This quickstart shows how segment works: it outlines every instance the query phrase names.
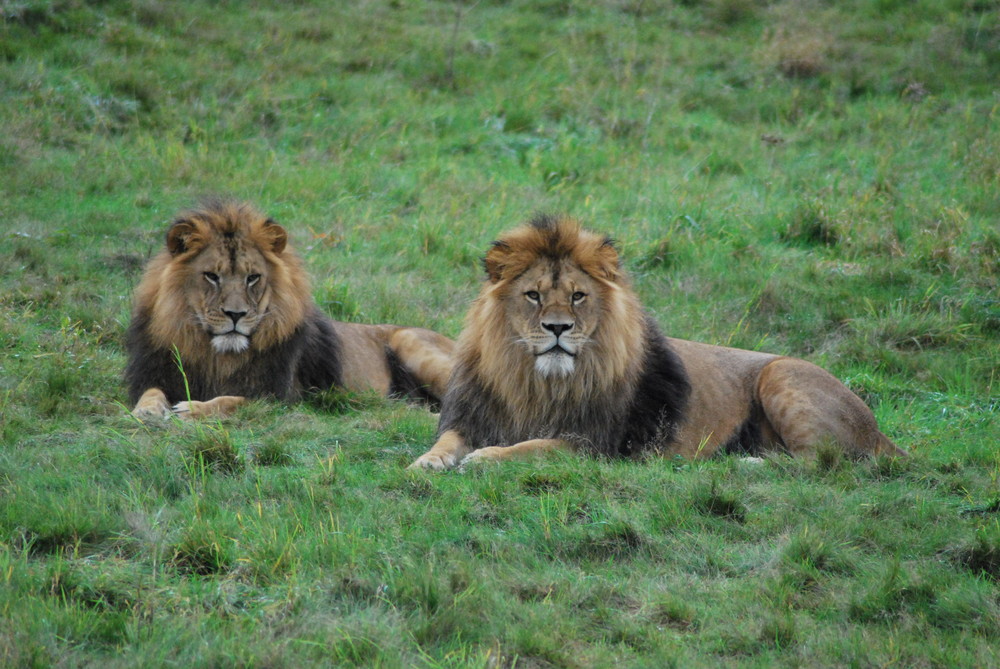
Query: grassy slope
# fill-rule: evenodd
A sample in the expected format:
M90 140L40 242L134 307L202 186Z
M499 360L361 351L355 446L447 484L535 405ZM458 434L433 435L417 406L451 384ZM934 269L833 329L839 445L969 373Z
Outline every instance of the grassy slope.
M797 3L744 0L443 3L374 1L342 9L308 3L92 2L0 2L0 349L0 613L0 664L298 664L302 662L445 666L588 666L620 661L642 664L986 664L997 640L1000 529L997 525L996 370L1000 365L999 126L995 87L1000 73L1000 6L987 1ZM871 403L888 434L916 455L905 462L846 463L829 453L816 462L603 463L566 458L442 476L409 475L401 469L433 439L434 421L425 411L378 399L326 397L291 410L260 403L225 425L142 428L126 418L119 378L131 289L174 210L211 191L252 198L290 228L326 311L343 319L420 323L454 336L480 276L476 261L495 234L539 210L567 211L618 238L642 297L671 335L800 355L830 368Z

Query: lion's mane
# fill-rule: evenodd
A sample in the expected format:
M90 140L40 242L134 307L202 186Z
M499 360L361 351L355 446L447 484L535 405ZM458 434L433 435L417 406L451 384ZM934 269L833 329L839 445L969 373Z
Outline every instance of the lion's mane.
M682 364L650 317L646 315L619 264L612 240L584 230L572 219L541 216L499 239L484 261L489 278L469 311L456 349L456 364L442 408L439 435L452 428L460 431L471 449L538 438L563 438L588 451L608 455L630 455L669 443L686 405L691 388ZM520 347L503 304L511 283L537 261L550 258L568 260L596 281L603 306L598 328L576 361L577 372L564 378L543 378L534 371L534 362Z
M296 254L288 247L284 230L247 203L213 199L179 216L172 226L186 226L182 246L178 235L168 235L167 247L151 260L136 291L131 323L125 339L130 359L124 373L132 405L147 387L160 387L172 403L192 397L206 399L220 395L273 396L287 400L307 388L323 388L341 384L339 342L330 320L320 313L310 295L309 281ZM215 245L220 252L238 254L247 243L262 253L268 269L266 302L260 306L267 312L255 330L248 351L237 354L220 355L212 350L210 339L192 311L186 285L193 270L192 261L206 246Z

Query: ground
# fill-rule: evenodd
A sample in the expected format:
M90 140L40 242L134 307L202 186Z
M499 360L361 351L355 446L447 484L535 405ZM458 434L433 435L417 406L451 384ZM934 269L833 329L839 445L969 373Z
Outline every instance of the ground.
M1000 559L996 371L1000 366L1000 144L996 82L1000 80L1000 6L994 1L800 3L789 0L448 2L379 0L351 4L34 0L0 3L0 574L0 664L15 666L558 666L989 665L997 642ZM872 407L885 432L912 455L908 459L852 462L826 451L813 463L787 459L611 462L565 456L435 475L404 470L435 438L436 416L404 402L326 392L294 407L256 401L224 423L142 425L129 418L121 376L132 289L174 213L210 192L251 199L287 228L314 279L313 291L324 312L345 320L423 325L455 337L482 275L480 259L495 236L540 211L568 213L616 238L640 296L670 336L804 357L832 371Z

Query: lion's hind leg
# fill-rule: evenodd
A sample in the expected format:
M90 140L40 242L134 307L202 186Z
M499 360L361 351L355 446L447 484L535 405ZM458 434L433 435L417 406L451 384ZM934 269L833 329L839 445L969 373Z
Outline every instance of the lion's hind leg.
M758 396L767 420L786 449L794 456L815 456L817 448L825 444L835 444L849 454L856 456L887 455L902 455L906 454L881 432L871 411L862 400L828 372L806 361L792 358L780 358L764 366L758 381Z
M396 330L389 338L388 345L398 358L400 362L413 376L420 385L425 386L439 399L444 397L453 364L452 354L454 347L454 342L446 337L430 330L406 327Z

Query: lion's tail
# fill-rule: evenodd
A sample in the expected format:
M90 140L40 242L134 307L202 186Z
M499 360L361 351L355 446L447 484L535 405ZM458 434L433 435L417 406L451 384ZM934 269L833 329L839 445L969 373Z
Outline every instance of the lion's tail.
M899 447L891 440L882 433L878 431L874 450L874 454L892 457L907 457L910 455L907 452Z

